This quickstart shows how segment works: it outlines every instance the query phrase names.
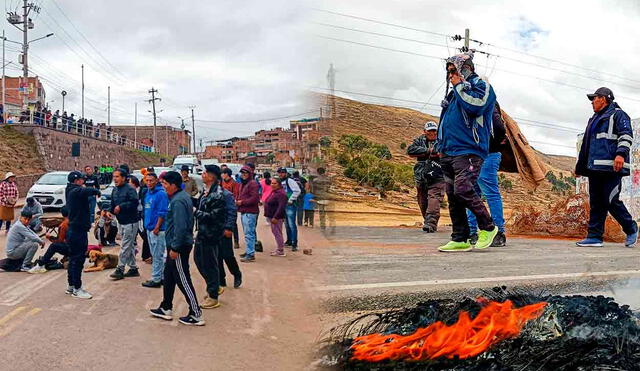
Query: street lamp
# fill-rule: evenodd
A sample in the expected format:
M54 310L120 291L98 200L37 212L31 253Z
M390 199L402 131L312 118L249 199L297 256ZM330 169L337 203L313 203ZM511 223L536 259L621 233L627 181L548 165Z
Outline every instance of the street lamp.
M65 105L65 97L67 94L67 92L63 90L61 93L62 97L62 113L66 112L65 111L64 107Z
M47 38L54 35L54 33L50 33L46 35L39 38L34 39L28 42L27 45L33 42L43 39ZM8 39L7 41L9 41Z

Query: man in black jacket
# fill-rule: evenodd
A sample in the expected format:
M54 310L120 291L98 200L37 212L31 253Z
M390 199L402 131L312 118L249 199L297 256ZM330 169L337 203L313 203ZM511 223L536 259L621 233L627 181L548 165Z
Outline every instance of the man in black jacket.
M182 183L182 178L180 174L174 171L169 171L162 180L162 184L170 199L167 216L165 236L168 253L164 271L163 286L163 301L157 309L150 310L151 315L167 320L172 320L173 298L176 284L182 292L190 308L188 316L179 317L179 322L186 325L202 326L206 323L202 318L202 312L199 306L194 288L191 280L189 268L189 257L193 244L193 225L194 221L192 199L181 189Z
M436 232L438 223L440 216L440 208L444 197L445 185L443 174L439 161L440 156L435 148L437 137L437 124L433 121L428 121L424 126L424 133L415 139L411 145L407 148L407 154L412 157L415 157L417 162L414 167L414 176L416 184L418 202L423 218L423 231L430 233Z
M91 225L89 218L89 197L100 196L100 191L95 188L89 188L83 187L84 181L83 175L77 171L73 171L68 176L68 182L65 192L67 207L69 211L69 229L67 233L67 238L69 249L68 282L69 286L66 292L76 298L91 299L93 296L82 288L81 276L88 246L88 238L87 234L90 229Z
M231 238L234 220L227 216L228 206L226 202L225 189L218 183L222 173L217 165L205 165L206 171L202 174L205 187L202 195L198 201L198 206L195 216L198 222L198 232L195 243L194 260L200 272L207 284L207 295L201 305L202 309L216 308L220 306L218 299L223 290L220 286L220 276L219 265L221 246L223 237ZM232 209L235 215L235 204Z
M491 216L498 230L497 234L493 240L491 246L496 247L506 246L505 224L502 199L499 187L498 175L501 159L501 152L506 141L506 130L498 102L496 102L492 117L493 133L489 143L489 153L481 167L477 183L475 184L476 192L484 197L488 204ZM467 216L470 229L470 243L474 245L478 238L477 229L478 231L477 221L473 213L467 209Z
M115 215L120 225L119 228L122 236L122 240L118 266L110 276L114 280L119 280L128 277L136 277L140 276L135 259L135 250L134 243L137 236L139 219L138 208L139 203L137 194L135 190L127 181L127 172L121 168L113 172L113 178L115 186L112 192L111 204L111 208L110 212ZM129 270L125 273L125 266L129 266Z

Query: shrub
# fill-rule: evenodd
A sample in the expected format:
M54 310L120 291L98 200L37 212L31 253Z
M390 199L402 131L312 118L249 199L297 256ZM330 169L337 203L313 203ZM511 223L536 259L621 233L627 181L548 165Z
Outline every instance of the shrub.
M404 150L405 148L406 150L407 144L404 142L402 142L400 145L400 149Z

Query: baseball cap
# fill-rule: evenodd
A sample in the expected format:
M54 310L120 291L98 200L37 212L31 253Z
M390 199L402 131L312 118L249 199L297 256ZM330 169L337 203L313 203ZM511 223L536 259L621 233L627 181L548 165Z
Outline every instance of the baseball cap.
M277 169L277 173L288 173L287 169L283 167L281 167Z
M69 183L73 183L78 179L83 179L85 178L83 174L78 171L73 171L71 172L70 172L67 178L67 179Z
M424 124L424 130L427 131L436 130L438 129L438 125L433 121L429 121Z
M588 99L592 101L592 100L598 96L602 96L607 97L609 101L613 101L615 98L613 92L608 88L604 87L600 87L592 94L587 94Z

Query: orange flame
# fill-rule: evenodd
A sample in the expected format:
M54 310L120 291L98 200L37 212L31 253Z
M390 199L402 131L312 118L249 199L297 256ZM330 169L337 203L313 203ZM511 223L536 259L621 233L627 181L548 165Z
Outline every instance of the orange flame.
M443 357L464 359L476 356L500 341L518 336L520 332L526 323L541 316L547 303L542 302L514 309L512 302L508 300L502 303L496 302L490 302L483 298L477 300L485 305L472 321L467 312L462 311L457 322L449 327L438 321L425 328L420 328L413 334L404 336L393 334L388 335L376 334L361 336L355 339L351 347L353 353L352 360L375 362L386 360L395 360L418 361Z

